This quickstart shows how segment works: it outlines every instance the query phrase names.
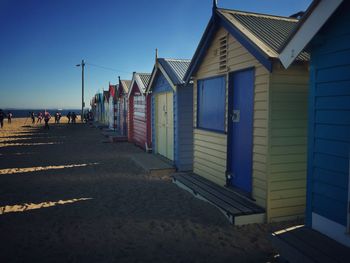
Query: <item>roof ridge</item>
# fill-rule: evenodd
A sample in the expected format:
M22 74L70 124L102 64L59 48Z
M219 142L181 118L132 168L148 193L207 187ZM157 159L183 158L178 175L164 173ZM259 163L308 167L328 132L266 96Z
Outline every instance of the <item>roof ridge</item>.
M299 22L299 19L295 18L294 18L283 16L274 15L270 14L260 13L254 12L244 11L232 9L219 8L216 10L220 11L220 10L224 11L228 11L233 12L237 14L244 15L249 15L253 16L262 17L273 19L284 20L290 22L295 22L295 23Z
M182 59L168 58L161 58L159 59L163 59L167 61L176 61L185 62L189 62L192 60L190 59Z
M151 73L139 72L135 72L135 74L142 75L151 75Z

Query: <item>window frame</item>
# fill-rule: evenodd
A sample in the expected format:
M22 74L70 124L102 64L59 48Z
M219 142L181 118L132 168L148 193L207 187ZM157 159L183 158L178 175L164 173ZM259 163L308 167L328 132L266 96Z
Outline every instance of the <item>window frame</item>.
M213 132L221 134L225 134L227 133L226 128L226 107L227 87L227 83L226 74L221 74L223 75L219 75L205 78L198 79L196 80L197 88L196 86L197 95L197 99L196 97L197 102L196 113L196 129ZM210 128L200 127L199 123L199 119L200 113L199 115L200 109L200 105L199 100L200 96L199 95L199 91L200 87L199 82L204 81L215 79L219 79L222 78L224 82L224 91L225 95L224 100L224 105L223 124L223 130L219 129L214 129Z

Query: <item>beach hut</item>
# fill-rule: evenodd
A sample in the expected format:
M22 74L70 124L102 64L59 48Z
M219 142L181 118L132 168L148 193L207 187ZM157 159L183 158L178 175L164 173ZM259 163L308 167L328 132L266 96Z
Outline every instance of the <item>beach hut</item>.
M116 93L117 85L113 85L109 84L109 122L108 120L109 129L114 130L116 129L116 114L117 110L116 105L117 105L116 100Z
M146 89L150 79L151 75L150 73L138 73L134 72L133 76L129 90L128 96L129 114L129 119L128 140L143 148L148 151L151 149L151 127L150 112L151 108L150 101L150 97L146 95Z
M187 84L183 81L183 77L190 63L190 60L156 58L156 61L147 90L151 97L152 107L152 148L154 153L162 156L173 162L178 171L185 171L192 170L193 154L193 146L192 142L193 134L193 113L192 115L193 100L192 83Z
M310 84L308 134L308 161L306 222L309 227L345 245L350 247L350 179L349 161L350 151L350 22L349 18L350 8L349 1L322 1L313 2L295 33L283 50L280 55L280 59L285 67L289 68L294 61L296 56L307 46L311 56L310 65Z
M309 79L308 68L309 55L305 52L300 53L291 67L285 70L278 59L280 49L298 24L298 19L292 18L217 8L214 0L212 16L201 39L184 78L188 82L193 79L194 127L194 173L222 186L226 185L246 196L265 209L267 222L303 217L305 209L306 180L307 88Z
M95 111L94 120L97 122L102 123L103 115L103 97L102 93L96 93L95 96L95 101L94 99L95 107Z
M119 76L119 83L117 93L117 132L122 136L127 137L128 125L128 98L127 100L129 88L131 81L127 80L121 80Z
M103 119L102 123L106 125L110 124L109 123L109 90L105 90L107 91L103 91Z

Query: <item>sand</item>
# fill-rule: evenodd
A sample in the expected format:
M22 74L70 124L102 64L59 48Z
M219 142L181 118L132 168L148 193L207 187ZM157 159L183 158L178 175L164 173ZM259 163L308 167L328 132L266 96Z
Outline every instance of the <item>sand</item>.
M171 182L170 178L151 178L129 158L131 154L142 152L139 148L127 143L110 143L101 135L101 131L83 124L69 125L65 124L51 125L50 130L44 130L42 125L23 127L25 119L14 119L13 123L4 127L0 133L0 262L273 262L275 254L268 237L271 231L294 225L295 222L268 224L256 224L238 227L231 226L226 218L213 206L197 199Z

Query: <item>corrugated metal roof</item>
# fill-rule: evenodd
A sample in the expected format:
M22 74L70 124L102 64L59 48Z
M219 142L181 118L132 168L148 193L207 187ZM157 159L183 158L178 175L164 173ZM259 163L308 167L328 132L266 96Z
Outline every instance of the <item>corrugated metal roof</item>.
M149 73L135 73L139 75L141 81L145 88L147 87L151 77L151 74Z
M127 94L129 90L130 84L131 86L131 80L122 80L120 81L121 83L125 93Z
M240 25L240 31L244 34L253 42L258 46L261 47L260 41L273 51L272 54L279 54L289 37L294 31L298 24L299 19L292 18L260 14L244 12L233 10L221 9L216 10L225 17L232 24L237 27L237 21ZM309 54L304 51L298 56L297 60L308 61L309 59ZM244 31L246 30L250 32L254 37Z
M186 72L190 64L191 60L185 59L169 59L159 58L158 60L161 65L164 69L172 81L174 85L178 85L184 83L183 77L184 78Z

